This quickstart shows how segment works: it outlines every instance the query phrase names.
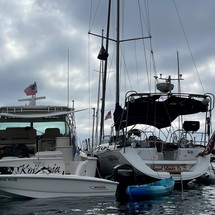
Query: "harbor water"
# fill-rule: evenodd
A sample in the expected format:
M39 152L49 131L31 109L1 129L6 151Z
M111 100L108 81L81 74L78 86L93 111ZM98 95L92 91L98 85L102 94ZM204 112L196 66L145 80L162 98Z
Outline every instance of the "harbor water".
M58 214L62 215L66 214L79 215L92 215L96 214L103 215L114 215L121 214L119 215L134 214L160 214L169 215L167 214L182 215L210 215L215 214L215 185L204 186L202 185L193 184L187 190L174 190L172 194L164 197L146 201L122 204L116 201L115 197L101 197L67 198L45 199L16 200L4 199L0 199L0 215L51 215Z

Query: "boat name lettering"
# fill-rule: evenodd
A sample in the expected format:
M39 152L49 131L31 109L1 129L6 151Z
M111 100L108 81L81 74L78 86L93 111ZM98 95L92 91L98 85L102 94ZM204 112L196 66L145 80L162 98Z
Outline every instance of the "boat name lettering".
M188 170L186 166L187 165L156 165L152 166L152 169L156 171L164 171L177 172L186 171Z
M5 177L4 178L0 178L0 181L4 181L17 182L17 178L11 178L7 177L9 178Z
M118 169L118 173L132 173L133 171L133 169Z
M105 146L104 147L100 147L100 150L104 150L108 147Z
M34 174L43 169L44 169L44 167L40 167L37 165L36 165L33 167L28 164L24 164L18 167L15 167L13 173L16 174ZM60 167L55 165L56 166L52 167L49 166L45 169L49 170L50 173L60 173L61 171L60 172Z
M102 186L96 185L98 186L90 186L91 189L96 190L103 190L107 188L103 185L104 186L100 185Z

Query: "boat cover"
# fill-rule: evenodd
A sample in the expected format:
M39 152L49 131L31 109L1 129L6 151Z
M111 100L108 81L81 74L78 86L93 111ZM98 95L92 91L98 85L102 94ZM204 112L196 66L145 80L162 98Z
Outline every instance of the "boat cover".
M170 96L165 100L158 100L161 95L155 95L149 96L141 97L131 101L126 102L125 109L124 109L118 104L116 104L114 115L115 128L118 130L122 129L125 127L137 124L145 124L154 126L159 129L167 127L171 125L171 122L175 120L178 116L198 113L201 112L206 112L208 109L208 104L196 99L189 97L178 97L174 95Z

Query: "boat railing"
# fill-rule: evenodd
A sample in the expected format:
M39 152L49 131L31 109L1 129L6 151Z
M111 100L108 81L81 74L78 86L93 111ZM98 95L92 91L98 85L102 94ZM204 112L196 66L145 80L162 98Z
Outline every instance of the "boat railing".
M143 97L147 96L152 97L154 95L160 96L159 97L159 98L163 96L177 96L190 98L194 98L205 99L207 97L210 101L214 101L214 95L212 94L206 93L208 94L199 94L183 93L174 93L176 92L172 93L173 92L169 93L140 93L132 91L131 91L126 94L125 102L126 101L132 101L132 98L139 97ZM213 104L214 104L214 102L210 102ZM214 105L211 107L214 108Z
M67 111L71 111L72 109L68 107L64 106L37 106L33 107L29 106L12 106L14 107L10 106L12 107L1 107L0 112L3 113L19 113L32 112L36 111L34 112L56 112Z

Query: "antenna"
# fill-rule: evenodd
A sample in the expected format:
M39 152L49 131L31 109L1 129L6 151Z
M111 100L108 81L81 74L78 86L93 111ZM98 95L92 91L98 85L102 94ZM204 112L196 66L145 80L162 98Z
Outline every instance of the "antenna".
M70 98L69 93L69 89L70 87L69 82L69 78L70 64L70 51L68 48L68 67L67 80L67 105L69 108L69 96Z

